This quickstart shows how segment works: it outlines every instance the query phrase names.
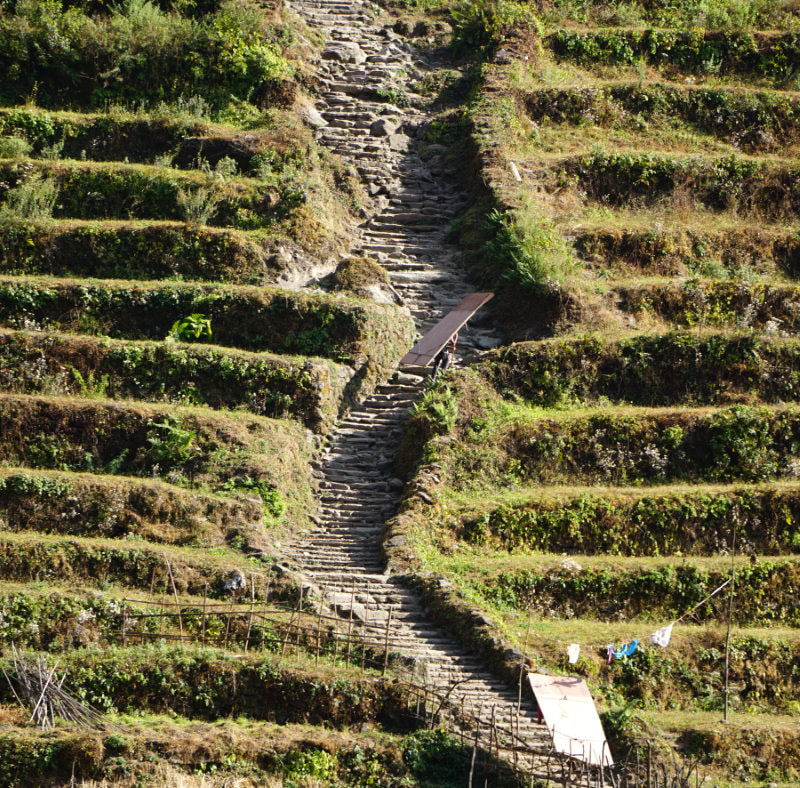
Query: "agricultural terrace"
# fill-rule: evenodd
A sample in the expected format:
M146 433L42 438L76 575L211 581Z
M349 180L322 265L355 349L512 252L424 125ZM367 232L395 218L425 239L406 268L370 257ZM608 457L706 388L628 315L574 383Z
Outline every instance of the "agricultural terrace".
M0 659L7 668L11 646L40 653L67 673L71 692L115 720L114 733L92 734L63 727L47 734L30 727L7 686L0 693L0 784L38 786L76 779L178 785L194 772L233 774L257 784L316 778L351 785L415 778L437 757L461 762L447 737L399 735L413 728L408 697L365 664L334 654L334 642L287 640L284 630L296 601L297 581L272 571L282 538L312 525L315 483L311 463L322 440L345 410L387 374L413 338L410 321L390 300L361 297L384 286L380 271L366 261L343 258L365 196L356 171L317 144L308 62L323 42L282 2L10 2L0 4L0 589ZM272 605L273 623L212 615L243 586L251 603ZM196 615L153 618L167 601ZM198 646L184 648L172 640L194 630Z
M688 757L698 756L724 782L795 781L799 773L796 669L800 647L795 601L800 577L798 396L800 221L798 145L800 138L800 11L795 3L712 0L612 2L545 0L539 3L403 4L453 18L461 47L482 50L487 59L469 111L477 173L472 208L458 229L477 280L497 291L496 314L513 344L490 352L471 369L457 372L427 393L411 423L402 459L413 479L405 510L392 525L392 557L417 573L441 620L513 676L519 673L519 651L535 666L584 675L606 707L606 728L622 740L662 734ZM606 644L619 646L635 637L642 643L635 655L608 663ZM731 621L728 727L719 725L726 699L725 658L728 617ZM650 644L649 634L677 619L668 649ZM707 601L706 595L734 575L732 609L727 590ZM577 665L567 663L567 645L582 645Z

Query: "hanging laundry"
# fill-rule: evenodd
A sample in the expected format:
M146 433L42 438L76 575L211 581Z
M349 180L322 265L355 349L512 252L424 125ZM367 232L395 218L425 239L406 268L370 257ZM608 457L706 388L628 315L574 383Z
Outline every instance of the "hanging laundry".
M610 657L617 659L633 655L637 649L640 640L635 639L630 642L623 644L619 651L613 649L613 646L609 646L610 653Z
M673 622L667 626L662 628L651 634L650 641L655 645L665 648L668 646L670 641L673 627Z
M572 643L568 648L567 652L569 664L576 664L578 660L580 653L580 645Z

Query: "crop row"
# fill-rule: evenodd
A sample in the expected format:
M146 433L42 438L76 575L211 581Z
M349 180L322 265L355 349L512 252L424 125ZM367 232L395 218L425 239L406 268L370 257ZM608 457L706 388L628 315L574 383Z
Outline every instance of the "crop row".
M330 428L355 392L347 388L353 371L332 362L227 350L204 345L198 346L165 342L142 342L102 339L64 334L0 331L0 387L7 392L30 394L70 395L209 406L216 409L245 409L259 416L296 419L315 431L324 432Z
M682 408L659 409L609 408L541 415L519 414L493 425L478 415L463 425L463 441L451 450L454 478L467 481L481 475L501 483L638 485L680 481L689 483L751 481L796 477L800 447L800 411L794 408L736 406L719 410Z
M36 531L45 533L112 538L139 538L149 541L180 545L221 544L260 522L263 515L262 507L251 500L207 495L151 480L61 472L36 471L4 468L0 477L0 526L7 532Z
M210 224L248 230L268 228L293 215L307 201L307 194L294 182L285 182L280 187L242 178L225 180L198 172L178 171L166 168L118 163L44 162L36 160L13 160L0 162L0 180L4 185L3 197L6 203L23 190L35 191L38 180L45 179L56 186L51 213L57 218L88 219L203 220ZM189 205L195 205L204 216L195 215Z
M547 45L557 58L585 65L632 66L641 60L657 68L673 69L696 74L740 75L760 78L781 86L794 75L794 66L800 53L800 40L795 33L767 33L740 31L735 32L659 30L609 29L586 31L561 30L549 35L546 40Z
M688 487L647 489L585 489L569 492L543 491L522 502L500 505L480 515L470 512L450 525L457 536L467 542L511 551L642 556L715 555L729 550L735 530L739 549L769 555L800 552L800 490L795 485L777 486Z
M379 366L393 363L399 350L406 345L411 331L410 321L400 318L396 309L363 301L263 288L171 283L129 283L50 279L0 278L0 323L16 327L36 326L82 333L102 334L119 338L164 340L175 322L195 313L209 317L212 340L215 344L258 352L267 351L321 356L338 360L355 360L367 355Z
M310 505L311 487L307 464L310 446L303 429L294 424L235 413L224 414L198 409L121 404L97 401L3 395L0 399L0 456L6 464L31 468L159 478L187 487L199 487L214 491L243 491L256 500L262 497L266 514L281 515L288 501L292 515L302 522L305 509Z
M800 345L794 340L784 340L751 334L710 334L679 332L630 336L617 339L596 335L567 339L556 339L532 343L518 343L492 353L480 365L481 371L501 393L518 396L535 405L551 406L572 402L594 402L600 400L649 406L688 404L717 404L736 399L759 399L766 402L796 401L800 396Z
M755 92L703 87L691 88L668 84L644 85L612 85L597 87L549 88L529 92L524 97L525 108L532 120L577 125L593 125L640 130L643 123L656 123L683 128L687 125L750 150L769 150L800 141L800 102L795 96L768 92Z
M261 14L232 6L194 20L147 5L114 9L110 14L91 17L76 8L18 6L15 12L0 16L0 99L3 104L21 104L34 95L42 107L99 107L110 101L154 104L160 101L174 101L182 97L202 96L206 106L220 108L237 99L269 104L279 83L293 74L278 42L281 30L269 27Z
M731 210L746 215L751 214L772 220L796 217L800 211L800 180L796 166L734 156L709 160L692 158L683 159L652 155L597 152L561 161L559 165L562 185L577 183L590 199L616 206L650 204L674 195L679 189L687 192L699 203L714 211Z
M800 277L800 242L795 232L769 229L759 226L744 226L722 230L716 230L697 227L675 227L655 229L626 229L599 226L575 231L574 246L579 256L598 268L619 274L674 276L690 274L710 276L740 278L750 275L766 275L775 278L787 277L793 279Z

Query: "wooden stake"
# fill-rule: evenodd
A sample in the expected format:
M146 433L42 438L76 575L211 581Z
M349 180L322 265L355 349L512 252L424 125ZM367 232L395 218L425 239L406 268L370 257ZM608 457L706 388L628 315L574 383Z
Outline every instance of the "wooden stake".
M386 628L384 650L384 656L382 673L385 677L388 668L389 652L389 640L393 609L390 606L386 624Z
M173 574L171 568L171 564L165 552L164 556L173 593L173 594L178 612L178 621L181 638L183 638L183 632L182 619L180 611L180 606Z
M318 606L318 612L316 626L316 637L315 660L315 664L318 664L319 660L320 652L321 625L321 621L325 596L325 588L323 585L322 592L322 597Z
M206 641L206 628L207 624L206 613L207 601L208 585L207 582L204 586L203 606L202 621L202 642L205 647Z
M251 602L248 620L248 624L245 645L245 652L248 652L252 627L255 602L255 595L254 578L251 572L250 578L251 582Z
M474 745L473 745L470 768L468 783L468 788L473 788L474 774L478 748L480 729L479 724L476 724L475 729Z
M350 663L352 636L353 612L355 589L355 578L352 582L350 601L348 626L347 641L347 646L346 665L349 669Z
M730 646L732 626L733 603L735 594L735 565L736 531L737 519L734 518L732 535L731 550L730 586L728 598L727 632L726 637L724 683L724 713L723 722L728 723L730 686L729 685L730 663Z

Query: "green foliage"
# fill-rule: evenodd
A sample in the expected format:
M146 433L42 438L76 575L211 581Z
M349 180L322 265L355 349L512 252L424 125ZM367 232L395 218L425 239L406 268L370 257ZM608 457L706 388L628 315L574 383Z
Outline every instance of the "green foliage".
M196 443L197 435L196 431L182 427L178 419L170 415L165 415L159 420L153 419L147 425L147 443L149 447L148 451L151 463L167 471L184 466L190 458L194 456L198 450Z
M512 29L527 28L540 34L539 22L528 4L511 0L459 0L450 7L451 22L453 27L453 47L459 52L481 55L488 55L501 45Z
M456 392L446 385L435 385L429 388L412 408L412 414L417 424L423 425L431 435L444 435L452 431L458 417L458 406Z
M800 498L796 490L777 487L755 488L735 487L721 490L691 489L623 494L582 492L572 497L553 496L514 505L502 505L479 516L467 515L462 523L453 526L460 538L468 542L512 551L647 556L694 555L713 555L730 543L735 529L738 543L759 554L776 555L797 552L800 547Z
M467 764L467 752L451 734L442 729L435 729L416 732L406 737L403 746L403 759L412 775L425 781L425 785L437 788L449 788L463 781L458 779L458 775L463 775Z
M98 377L92 370L85 375L75 367L70 367L70 372L78 386L80 395L87 398L94 398L101 399L106 397L110 383L110 377L107 373Z
M315 778L322 781L335 782L338 775L338 761L336 757L325 750L319 749L315 750L297 750L286 754L282 760L286 778L293 780L297 778Z
M494 209L487 218L488 229L490 237L482 251L481 276L496 287L499 281L501 287L534 295L558 289L573 275L576 267L566 242L547 218L532 210L522 212L504 213Z
M695 29L687 31L661 30L612 29L595 31L560 30L547 36L547 44L558 58L586 65L632 66L642 59L652 66L676 68L686 72L704 75L723 73L759 77L777 86L785 85L796 76L799 41L795 33L707 32Z
M167 340L186 342L196 341L211 338L212 334L211 319L206 315L199 313L194 313L184 318L178 320L173 323L167 336Z
M57 184L55 180L38 175L33 175L18 181L13 188L8 189L0 206L0 224L16 219L33 220L43 220L52 217L59 193Z
M222 491L231 492L236 491L255 492L261 500L265 519L269 525L281 520L286 511L287 504L275 486L267 481L254 479L249 476L231 478L221 487Z
M29 155L31 151L31 146L25 139L14 136L4 136L0 138L0 158L23 158Z
M0 99L4 105L21 103L34 94L43 106L101 106L109 101L154 104L200 95L217 111L224 109L232 99L257 101L266 96L265 85L289 78L293 71L281 54L280 32L266 28L259 16L230 3L194 20L161 10L158 6L138 0L114 8L110 14L89 17L78 8L49 4L46 11L35 4L18 4L14 13L5 14L0 21L0 73L2 80Z

